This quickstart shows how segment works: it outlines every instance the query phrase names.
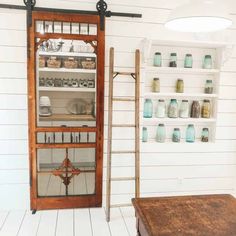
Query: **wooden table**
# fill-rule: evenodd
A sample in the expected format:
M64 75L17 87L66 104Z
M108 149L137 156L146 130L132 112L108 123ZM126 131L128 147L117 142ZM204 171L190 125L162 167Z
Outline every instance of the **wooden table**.
M202 196L193 196L171 197L145 198L132 199L133 204L136 212L137 226L137 236L236 236L236 199L229 195L206 195Z

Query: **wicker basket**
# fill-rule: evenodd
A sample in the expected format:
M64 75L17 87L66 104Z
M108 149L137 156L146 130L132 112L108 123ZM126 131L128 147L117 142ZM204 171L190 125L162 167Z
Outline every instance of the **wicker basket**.
M63 63L64 68L70 69L74 69L78 68L78 61L73 58L74 57L70 57L66 59L65 59Z
M61 59L59 59L56 57L51 57L47 60L47 64L48 68L60 68L61 66Z
M40 68L44 68L46 65L46 59L43 57L39 57L39 66Z
M91 60L90 58L86 58L86 59L81 61L82 68L85 69L91 69L91 70L96 68L96 64L95 61Z

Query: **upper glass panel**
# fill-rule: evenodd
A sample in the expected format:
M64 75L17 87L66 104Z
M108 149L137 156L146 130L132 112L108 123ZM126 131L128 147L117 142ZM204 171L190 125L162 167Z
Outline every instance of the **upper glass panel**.
M88 43L81 40L74 40L57 38L46 40L39 44L36 56L36 93L37 127L66 126L80 127L84 126L95 127L96 123L97 72L97 58L94 47L95 41ZM36 31L42 35L46 33L83 34L96 34L97 30L96 25L62 22L38 21L36 25Z

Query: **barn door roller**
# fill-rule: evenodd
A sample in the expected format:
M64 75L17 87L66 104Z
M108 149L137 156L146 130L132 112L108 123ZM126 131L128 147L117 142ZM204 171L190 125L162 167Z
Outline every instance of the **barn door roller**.
M129 13L115 12L107 11L108 7L107 3L103 0L99 0L96 5L96 7L97 11L76 10L68 9L47 8L40 7L36 7L36 0L23 0L25 6L21 5L4 4L0 4L0 8L14 9L21 10L26 10L27 12L27 25L29 28L32 24L32 11L44 11L48 12L67 13L82 14L99 15L100 17L100 24L101 30L104 30L105 26L105 18L108 17L114 16L123 17L142 18L142 14Z

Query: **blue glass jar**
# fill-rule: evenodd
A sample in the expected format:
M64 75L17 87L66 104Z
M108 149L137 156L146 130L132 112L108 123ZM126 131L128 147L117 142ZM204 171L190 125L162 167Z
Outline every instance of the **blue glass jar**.
M192 143L195 142L195 130L194 125L190 124L191 125L188 125L186 132L186 142Z
M192 68L193 64L192 54L186 54L185 58L184 67L187 68Z
M147 142L148 140L148 132L146 127L143 127L142 132L142 142Z
M160 52L156 52L154 56L154 66L159 67L163 66L162 65L162 56Z
M203 68L206 69L212 69L213 65L212 66L213 62L212 64L212 59L211 55L206 55L204 59Z
M152 118L153 112L153 104L151 99L145 99L144 105L144 109L143 116L145 118Z
M178 104L176 99L171 99L170 106L169 104L168 111L168 117L171 118L177 118L178 116Z
M209 129L207 128L203 128L201 137L201 141L204 142L209 142Z
M163 124L159 124L157 128L156 137L156 141L162 143L164 143L166 138L166 134L165 125Z
M170 56L170 65L169 63L170 67L177 67L177 53L171 53Z
M175 142L180 142L181 138L181 136L180 129L178 128L174 128L173 134L172 137L172 141Z

